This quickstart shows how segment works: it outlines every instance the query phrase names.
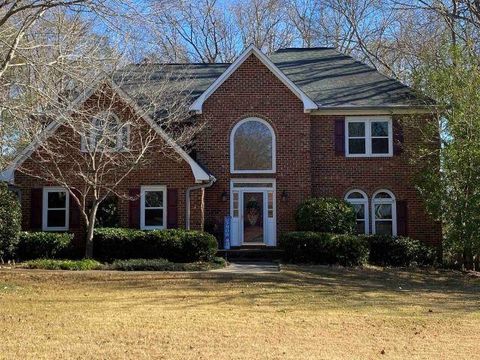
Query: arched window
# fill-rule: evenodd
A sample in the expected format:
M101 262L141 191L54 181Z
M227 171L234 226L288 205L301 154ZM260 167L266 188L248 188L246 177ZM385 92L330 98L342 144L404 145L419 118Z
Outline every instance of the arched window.
M122 123L116 115L112 113L102 112L93 117L86 132L88 135L88 141L83 141L83 148L87 151L120 151L128 146L129 131L129 127L127 123Z
M373 215L372 227L373 233L378 234L392 235L397 236L396 211L396 202L394 194L388 190L379 190L373 195L372 200L372 217Z
M356 232L359 234L369 234L368 204L368 200L367 196L363 191L359 190L351 190L346 194L345 199L348 202L355 208L356 214L356 224L357 222Z
M230 141L230 151L231 173L270 173L275 172L275 134L272 127L266 121L256 118L247 118L236 124L232 131Z

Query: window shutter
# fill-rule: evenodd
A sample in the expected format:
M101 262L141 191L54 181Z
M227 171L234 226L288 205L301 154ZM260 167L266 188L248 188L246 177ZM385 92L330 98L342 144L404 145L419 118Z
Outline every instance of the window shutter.
M178 189L168 189L167 192L167 228L178 228Z
M397 201L396 207L397 215L397 234L400 236L408 236L407 221L407 202L405 201Z
M345 121L343 120L336 120L335 123L335 155L338 156L344 156L345 154Z
M70 209L69 210L69 228L72 229L78 229L80 226L80 208L76 201L72 196L70 193L69 205ZM80 192L76 189L72 189L71 191L73 192L76 197L80 199Z
M403 129L399 121L394 119L392 124L393 130L393 151L394 155L399 155L403 152L403 148L404 138Z
M140 191L139 187L134 189L130 189L129 192L129 196L130 198L134 198L134 200L129 200L129 227L132 228L140 228Z
M31 207L30 205L31 217L30 226L31 230L41 230L42 226L43 196L43 189L39 188L40 189L36 188L31 190Z

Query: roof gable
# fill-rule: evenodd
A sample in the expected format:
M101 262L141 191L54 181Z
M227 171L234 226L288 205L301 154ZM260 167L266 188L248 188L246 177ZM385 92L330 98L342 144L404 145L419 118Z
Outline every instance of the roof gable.
M223 74L219 77L194 101L190 107L190 110L198 113L202 113L203 104L244 62L250 55L254 55L285 85L302 101L305 112L309 112L318 108L315 102L309 98L307 94L304 92L287 77L271 60L258 49L254 45L250 45L223 73Z

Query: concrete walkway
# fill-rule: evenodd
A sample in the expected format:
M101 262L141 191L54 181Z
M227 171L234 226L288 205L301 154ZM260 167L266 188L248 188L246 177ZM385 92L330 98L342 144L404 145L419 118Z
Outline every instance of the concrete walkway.
M247 274L252 273L272 273L279 272L280 268L278 264L270 262L234 262L236 263L231 263L226 267L221 269L213 270L214 272L231 273Z

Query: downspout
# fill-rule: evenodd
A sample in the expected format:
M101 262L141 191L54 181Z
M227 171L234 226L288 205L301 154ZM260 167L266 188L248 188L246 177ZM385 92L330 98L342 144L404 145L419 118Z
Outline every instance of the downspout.
M187 188L186 193L186 214L185 218L186 224L185 228L190 231L190 219L191 215L190 202L190 196L191 192L196 190L208 188L212 186L216 180L215 176L210 176L208 183L204 184L197 185Z

